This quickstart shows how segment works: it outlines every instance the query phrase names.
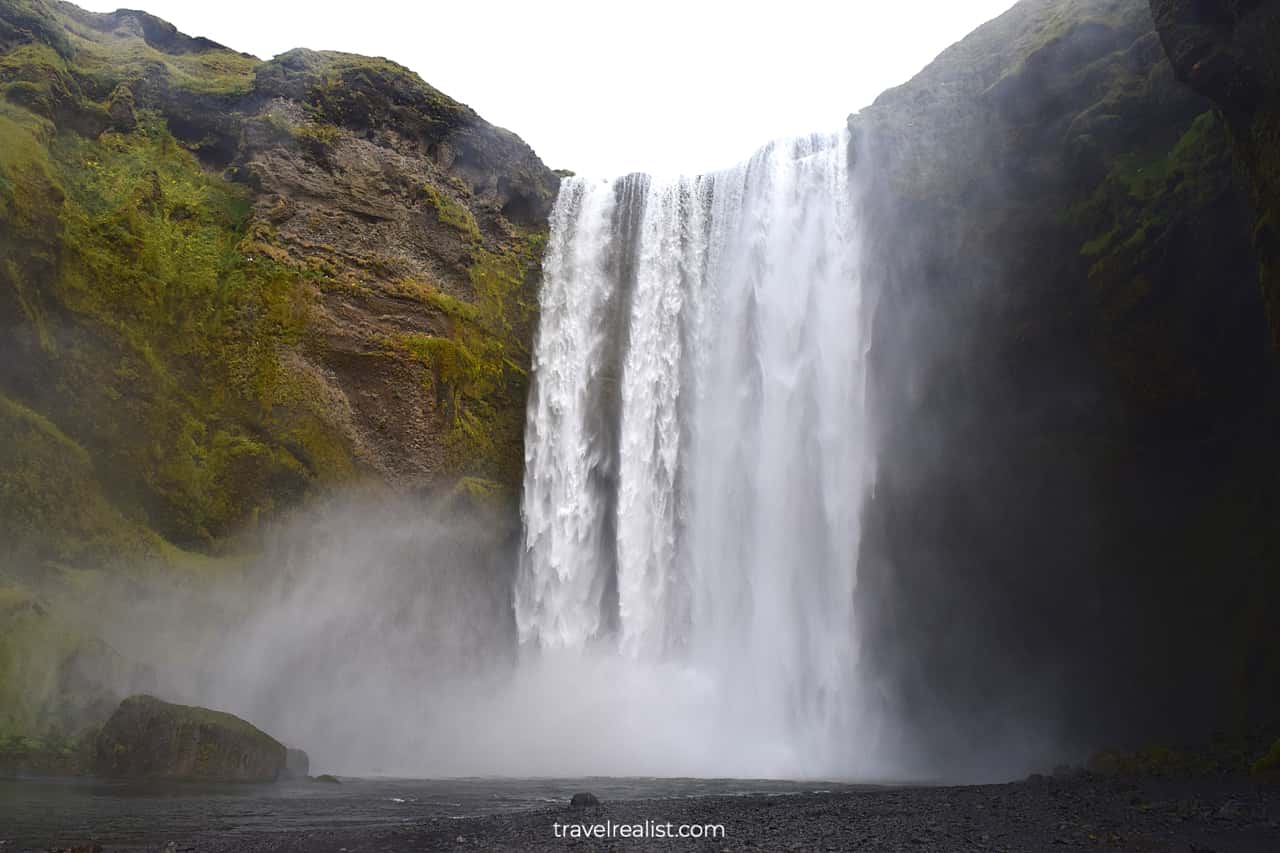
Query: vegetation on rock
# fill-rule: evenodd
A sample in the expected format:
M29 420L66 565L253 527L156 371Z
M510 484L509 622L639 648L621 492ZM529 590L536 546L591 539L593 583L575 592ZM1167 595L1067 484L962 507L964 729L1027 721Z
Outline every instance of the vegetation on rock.
M852 151L876 208L865 239L871 279L884 285L877 304L872 392L886 430L879 438L875 495L866 510L858 589L867 602L865 660L891 677L895 712L941 755L956 750L967 725L987 739L995 705L1015 719L1053 719L1054 735L1126 742L1180 739L1218 727L1247 731L1272 725L1280 686L1280 642L1266 606L1280 591L1280 542L1268 514L1279 498L1274 430L1280 412L1275 355L1268 349L1251 234L1248 194L1230 155L1231 117L1178 81L1143 0L1025 0L945 52L918 76L850 119ZM961 709L945 723L930 715L938 706Z
M210 578L235 565L229 542L240 532L333 486L366 479L400 489L471 492L478 481L510 503L518 478L524 391L541 239L557 179L524 144L389 60L298 50L265 62L186 34L143 12L92 13L48 0L0 0L0 316L7 332L0 353L0 535L9 547L0 577L0 736L70 737L105 715L118 696L77 678L97 641L76 625L75 608L111 572L145 582L150 571ZM431 359L403 342L420 338L448 342L453 359Z
M234 715L204 708L172 704L144 695L135 695L124 700L103 726L94 743L93 771L100 776L186 780L250 782L271 782L279 779L286 769L286 748L275 739Z
M1280 4L1272 0L1150 0L1150 7L1159 35L1179 79L1214 101L1224 117L1236 153L1248 176L1254 212L1252 236L1259 266L1259 276L1271 324L1273 343L1280 349Z

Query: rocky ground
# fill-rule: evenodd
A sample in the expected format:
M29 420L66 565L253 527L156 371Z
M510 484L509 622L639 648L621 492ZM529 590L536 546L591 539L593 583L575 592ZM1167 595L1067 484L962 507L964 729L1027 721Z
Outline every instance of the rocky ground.
M1155 779L1103 779L1082 774L1066 778L1037 778L1009 785L867 790L822 794L645 800L611 803L584 809L561 808L465 819L437 819L390 829L341 832L272 834L221 841L157 845L157 850L209 853L352 853L427 850L672 850L962 851L1119 850L1195 853L1246 851L1266 853L1280 849L1280 786L1255 784L1240 778L1181 780ZM724 838L685 841L662 838L597 840L557 837L555 825L574 824L606 824L723 824Z

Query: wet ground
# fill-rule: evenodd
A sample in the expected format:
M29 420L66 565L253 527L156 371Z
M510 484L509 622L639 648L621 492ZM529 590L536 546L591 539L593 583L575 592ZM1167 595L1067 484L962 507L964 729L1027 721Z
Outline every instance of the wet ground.
M212 852L349 853L431 850L603 850L1032 851L1103 850L1277 853L1280 849L1280 786L1258 785L1244 778L1110 780L1079 775L989 786L910 788L840 788L822 792L809 785L678 780L454 780L437 782L349 781L342 791L316 791L314 786L287 786L277 790L172 788L144 793L135 789L90 793L99 783L0 783L0 822L18 814L27 835L0 829L1 851L65 847L95 839L109 850L160 850ZM39 838L30 836L31 818L21 816L27 809L59 800L41 820L63 819ZM573 810L566 805L570 792L587 787L602 799L600 807ZM101 802L70 826L71 812L97 797ZM663 837L682 832L708 835L694 840ZM744 792L776 784L764 795Z

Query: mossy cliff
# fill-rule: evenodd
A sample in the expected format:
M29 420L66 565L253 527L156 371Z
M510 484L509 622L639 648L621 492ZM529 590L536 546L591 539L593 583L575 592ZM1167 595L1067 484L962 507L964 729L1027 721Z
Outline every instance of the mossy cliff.
M8 332L0 375L0 423L18 439L6 445L2 522L8 541L21 541L41 558L67 559L93 539L100 549L146 547L152 533L181 546L202 549L254 518L295 502L317 486L370 474L400 486L445 488L464 477L484 478L511 492L519 478L520 421L537 265L556 179L521 142L387 60L297 50L265 62L186 35L143 13L94 14L42 0L0 2L0 310Z
M147 564L200 573L234 536L332 486L370 481L395 490L454 492L513 505L521 474L523 415L541 249L558 180L525 144L388 60L297 49L267 62L185 34L143 12L90 13L56 0L0 0L0 510L0 588L18 604L0 604L0 672L28 671L29 650L5 644L16 619L57 637L62 653L38 674L56 682L89 640L57 612L56 601L95 572ZM0 734L48 720L58 691L52 682L21 709L0 700ZM22 691L6 676L4 690Z
M1177 79L1143 0L1025 0L942 54L917 77L850 119L853 155L873 206L866 251L879 287L871 379L880 423L877 483L867 514L859 580L868 665L882 672L893 713L942 756L963 761L964 732L987 744L1006 735L1010 753L1068 739L1083 747L1135 738L1193 738L1214 728L1263 726L1280 716L1280 641L1272 611L1280 591L1280 536L1274 522L1280 495L1276 354L1268 342L1248 176L1236 168L1232 117Z
M1247 173L1254 210L1253 240L1260 267L1259 271L1275 344L1280 348L1280 2L1270 0L1151 0L1150 5L1155 24L1178 79L1213 101L1223 117L1235 151Z

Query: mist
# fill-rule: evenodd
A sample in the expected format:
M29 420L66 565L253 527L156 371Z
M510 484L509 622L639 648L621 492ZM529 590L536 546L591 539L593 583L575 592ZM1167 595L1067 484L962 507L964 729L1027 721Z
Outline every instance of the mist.
M417 778L476 776L536 777L625 776L788 778L841 775L838 768L807 765L790 742L756 742L749 727L719 715L725 706L714 676L679 661L639 661L618 655L606 642L577 650L548 650L517 643L511 601L516 560L501 512L458 508L433 501L352 495L334 497L260 533L262 552L228 575L166 585L120 581L106 584L91 608L75 615L133 667L123 667L109 686L121 693L141 689L168 700L224 709L241 716L291 746L308 750L314 772ZM887 778L895 769L868 753L857 772Z

